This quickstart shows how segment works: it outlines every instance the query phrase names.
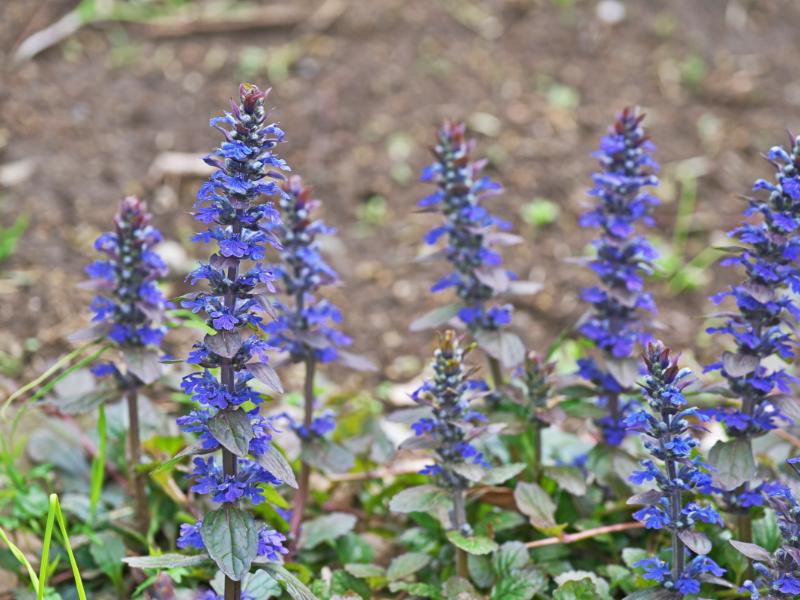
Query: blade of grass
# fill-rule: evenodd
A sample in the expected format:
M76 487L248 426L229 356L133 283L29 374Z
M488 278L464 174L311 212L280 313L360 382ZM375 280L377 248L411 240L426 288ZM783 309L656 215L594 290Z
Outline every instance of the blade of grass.
M35 590L38 590L39 586L39 580L32 566L19 547L18 547L9 539L4 530L0 527L0 538L8 547L12 554L20 564L24 566L27 572L32 585Z
M97 425L98 439L98 449L97 454L92 461L90 483L90 519L93 524L96 518L97 507L101 496L104 479L105 471L107 436L107 426L105 410L105 406L101 403L98 407L98 421Z
M37 594L37 600L43 600L46 583L46 576L49 559L49 555L50 545L53 533L54 522L57 521L69 559L78 595L80 600L86 600L86 597L81 578L79 569L73 553L66 527L66 523L60 508L57 494L50 494L50 504L44 538Z
M90 347L98 343L97 341L91 341L77 348L71 352L58 359L56 363L35 379L17 390L3 403L2 409L0 409L0 418L5 421L6 419L6 411L12 402L30 390L35 388L41 384L65 365L90 349Z

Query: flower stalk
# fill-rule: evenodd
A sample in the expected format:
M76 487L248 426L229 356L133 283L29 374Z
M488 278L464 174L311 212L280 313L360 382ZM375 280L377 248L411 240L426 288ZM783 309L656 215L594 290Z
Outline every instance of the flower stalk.
M108 338L117 348L122 359L120 363L112 362L96 364L91 370L99 377L111 377L115 386L126 399L129 419L128 444L130 465L129 478L133 493L136 528L143 536L147 534L150 521L145 477L140 468L142 459L138 395L140 388L155 381L161 374L158 349L166 331L163 321L165 309L171 307L158 287L158 281L167 274L166 265L153 248L162 240L160 232L152 225L152 215L148 212L146 203L134 197L126 197L121 201L115 220L115 230L102 235L95 241L95 248L106 257L95 261L85 269L91 280L83 285L99 291L90 306L94 314L93 332Z

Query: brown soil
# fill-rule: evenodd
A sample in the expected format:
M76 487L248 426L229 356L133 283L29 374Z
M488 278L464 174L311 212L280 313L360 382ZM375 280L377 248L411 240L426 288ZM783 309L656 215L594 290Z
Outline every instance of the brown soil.
M746 1L653 0L628 3L625 21L612 25L598 19L596 1L512 0L346 0L325 3L344 12L327 24L158 37L141 25L104 24L91 26L18 68L10 66L11 51L24 36L56 20L74 4L65 0L11 0L0 9L0 77L0 165L29 159L35 167L31 177L0 191L0 223L8 226L19 213L28 213L32 222L15 255L0 267L0 350L23 365L9 375L18 382L42 369L68 347L63 336L85 324L88 294L74 290L96 235L108 227L119 197L132 192L150 199L166 237L181 243L191 257L200 252L186 243L194 225L187 213L200 180L196 176L154 176L150 166L162 151L205 153L218 142L206 120L222 110L242 79L273 85L274 115L288 133L283 154L325 202L324 218L339 229L341 243L331 244L332 260L344 279L331 296L342 307L357 350L375 356L385 378L402 379L418 369L430 346L431 333L408 334L408 322L444 300L426 291L443 268L413 261L432 216L413 214L415 201L428 192L417 180L436 124L445 117L466 118L477 131L479 152L491 157L491 174L508 188L495 206L529 242L506 253L512 268L547 285L541 294L519 304L516 325L532 348L544 348L583 312L575 293L590 279L581 267L564 260L581 254L591 235L575 226L594 163L588 155L615 112L627 103L643 105L665 169L656 235L670 242L679 192L678 177L692 166L698 175L698 203L692 219L687 254L691 258L735 223L741 205L735 196L748 192L754 178L771 175L758 153L785 141L784 128L797 126L800 91L793 67L800 52L800 4L790 0ZM675 294L659 283L657 294L667 342L688 350L703 344L699 317L708 310L706 289ZM555 224L537 229L521 221L519 207L537 197L551 199L562 209ZM707 272L709 290L722 285L724 276L715 267ZM320 1L294 0L291 8L313 12ZM174 273L172 292L180 292L182 275Z

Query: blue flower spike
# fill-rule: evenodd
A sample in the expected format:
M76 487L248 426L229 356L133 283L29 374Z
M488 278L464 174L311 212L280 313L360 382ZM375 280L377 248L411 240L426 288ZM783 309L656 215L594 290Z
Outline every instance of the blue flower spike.
M609 412L597 422L607 445L619 446L627 431L622 423L627 413L635 407L635 403L626 398L633 390L637 370L634 358L640 346L651 340L642 323L642 313L655 313L656 308L651 294L645 290L645 278L654 272L652 264L657 255L650 242L638 232L639 223L651 227L654 223L650 213L659 200L647 189L658 185L658 165L652 155L655 148L642 124L645 115L634 109L625 107L600 143L600 147L593 155L599 162L600 170L593 174L593 186L588 193L596 202L580 219L580 226L598 229L601 233L593 243L595 254L587 263L598 280L598 284L584 289L580 295L591 307L578 326L578 332L598 350L603 360L588 357L579 360L579 375L593 385L600 405Z
M652 458L643 460L640 468L628 478L635 485L650 484L654 487L629 499L629 504L644 505L632 515L648 529L669 531L672 541L670 562L654 556L634 564L644 569L644 578L657 582L664 588L684 596L699 593L702 583L710 577L719 577L726 572L707 556L711 549L711 541L701 532L696 530L697 524L723 525L721 518L712 507L698 503L692 497L710 481L706 466L697 456L698 441L692 433L698 421L708 420L697 408L688 407L683 391L691 382L691 371L679 367L677 358L670 357L670 350L659 342L648 344L644 357L646 375L640 384L649 408L630 412L623 421L629 431L638 433Z

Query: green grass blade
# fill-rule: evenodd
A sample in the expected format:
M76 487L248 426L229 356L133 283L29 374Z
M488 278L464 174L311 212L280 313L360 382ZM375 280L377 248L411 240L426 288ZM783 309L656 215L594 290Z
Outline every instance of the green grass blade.
M20 564L24 565L34 589L39 589L39 579L36 574L34 569L21 550L9 539L4 530L0 527L0 538L8 547L12 554Z
M105 410L105 406L101 403L98 407L98 421L97 425L98 441L98 450L91 467L90 490L90 518L93 523L96 517L97 507L101 496L103 485L105 470L107 435L107 424Z

